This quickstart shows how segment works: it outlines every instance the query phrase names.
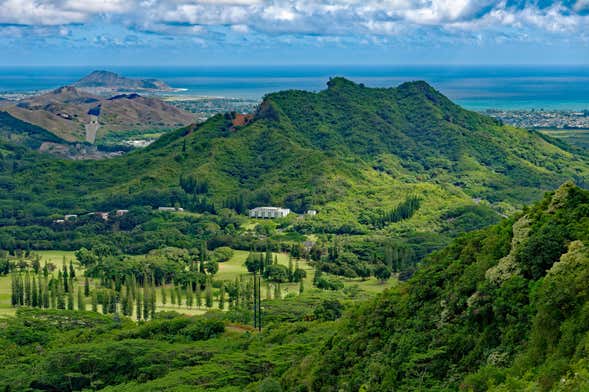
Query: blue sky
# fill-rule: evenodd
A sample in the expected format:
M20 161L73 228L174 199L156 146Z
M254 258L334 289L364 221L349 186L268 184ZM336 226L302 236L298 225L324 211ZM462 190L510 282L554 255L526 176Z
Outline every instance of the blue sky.
M589 64L589 0L551 1L506 0L502 1L473 0L145 0L0 0L0 65L133 65L350 64Z

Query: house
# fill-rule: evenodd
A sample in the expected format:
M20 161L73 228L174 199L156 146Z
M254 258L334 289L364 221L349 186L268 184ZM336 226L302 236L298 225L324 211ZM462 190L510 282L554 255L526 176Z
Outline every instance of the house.
M252 218L269 218L269 219L286 217L290 213L290 209L278 207L257 207L249 211L249 216Z
M306 215L310 216L314 216L317 215L317 211L315 210L308 210L306 213Z
M119 217L123 216L129 212L129 210L123 209L119 209L121 210L116 210L116 216Z
M184 210L183 208L179 207L178 208L174 207L159 207L158 210L161 211L174 212L178 211L179 212L183 212Z

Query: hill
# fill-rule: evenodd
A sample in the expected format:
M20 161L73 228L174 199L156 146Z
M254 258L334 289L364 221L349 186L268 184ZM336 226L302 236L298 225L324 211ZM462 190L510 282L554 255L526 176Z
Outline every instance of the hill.
M93 71L93 72L74 83L72 86L83 89L88 89L96 91L151 91L172 91L173 89L163 81L155 79L135 79L124 77L112 72L101 70Z
M302 383L312 391L359 390L377 391L450 390L479 391L535 390L542 391L579 391L588 389L586 343L589 338L587 280L589 272L589 192L567 183L521 214L490 228L463 236L444 249L429 257L408 284L400 289L383 293L379 298L354 311L341 325L341 329L318 348L315 355L303 360L299 369L288 375L290 390Z
M167 104L157 98L145 97L135 94L121 94L106 98L88 93L71 86L66 86L47 93L22 100L11 106L5 106L1 108L12 116L50 131L59 137L70 142L79 141L88 141L92 143L98 138L112 132L135 131L154 131L168 130L191 123L194 119L191 114Z
M217 115L203 124L186 127L167 134L146 149L103 162L44 162L42 171L34 163L34 158L18 165L18 170L13 172L10 164L5 165L3 176L10 178L12 192L2 195L6 216L31 215L29 204L43 204L53 213L71 213L144 206L178 205L197 213L218 213L225 207L243 214L247 208L263 205L283 205L300 214L311 208L320 211L316 218L286 219L283 228L303 234L316 233L378 236L374 250L366 251L366 242L348 243L348 247L358 246L362 259L369 260L372 252L382 252L382 243L391 239L413 241L411 249L422 249L412 256L414 262L459 233L489 225L568 180L586 185L589 172L588 156L538 133L501 125L491 118L462 109L424 82L405 83L396 88L368 88L342 78L333 78L322 92L288 91L268 95L253 116L237 121L235 114ZM14 158L6 156L4 161L11 162ZM17 195L28 194L24 201Z
M64 140L42 128L22 121L10 115L9 113L0 111L0 138L7 142L25 146L34 150L38 150L43 144L48 142L62 144L66 143Z

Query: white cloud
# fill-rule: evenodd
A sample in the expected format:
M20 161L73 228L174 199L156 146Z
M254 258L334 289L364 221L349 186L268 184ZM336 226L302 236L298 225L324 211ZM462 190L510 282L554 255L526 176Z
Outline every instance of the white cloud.
M589 0L578 0L568 7L559 1L550 6L538 7L536 0L524 0L516 6L509 5L507 0L229 0L0 0L0 24L16 24L32 26L66 26L70 24L91 23L104 18L110 22L132 28L171 35L182 34L206 35L207 30L224 29L230 34L264 34L271 36L297 34L315 36L358 36L358 40L367 39L363 35L387 37L430 30L452 35L466 35L480 41L487 34L502 33L502 39L523 37L532 35L537 31L563 35L576 31L583 35L589 24L589 17L582 11L589 9Z

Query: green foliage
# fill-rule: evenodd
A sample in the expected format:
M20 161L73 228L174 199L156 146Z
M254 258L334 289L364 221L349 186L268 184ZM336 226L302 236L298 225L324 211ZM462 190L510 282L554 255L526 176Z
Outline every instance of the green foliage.
M398 290L385 292L377 299L354 310L341 330L314 355L302 362L299 372L309 374L306 384L310 390L357 390L364 388L377 391L400 390L470 390L474 391L535 390L572 390L582 382L573 371L586 372L584 345L589 332L586 309L589 303L586 283L589 275L589 252L586 244L589 239L589 193L567 183L522 215L485 230L463 235L446 248L433 254L416 272L413 278ZM522 225L530 229L522 231Z

